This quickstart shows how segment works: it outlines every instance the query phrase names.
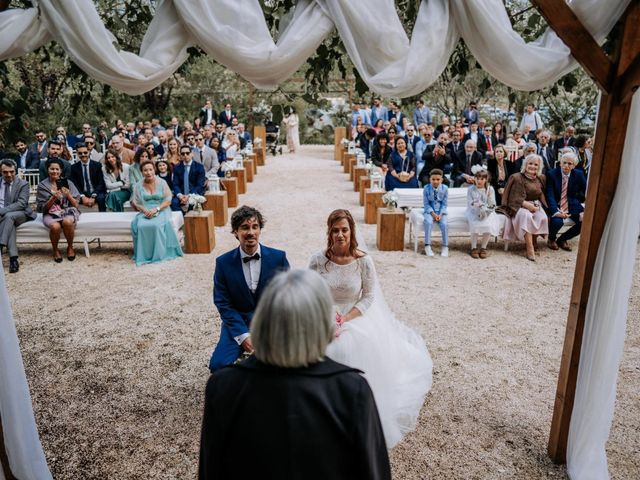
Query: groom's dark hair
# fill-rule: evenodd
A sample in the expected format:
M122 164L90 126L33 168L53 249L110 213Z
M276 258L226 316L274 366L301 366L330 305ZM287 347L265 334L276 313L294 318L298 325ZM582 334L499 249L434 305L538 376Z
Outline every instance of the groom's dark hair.
M259 225L261 229L264 227L265 220L261 213L255 208L244 205L235 210L231 217L231 222L232 232L237 232L242 223L251 218L255 218Z

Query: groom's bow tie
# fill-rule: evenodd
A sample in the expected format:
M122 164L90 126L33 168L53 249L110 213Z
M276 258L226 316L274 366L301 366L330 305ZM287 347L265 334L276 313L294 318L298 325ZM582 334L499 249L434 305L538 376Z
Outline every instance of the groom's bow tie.
M260 254L258 253L253 254L255 255L243 257L243 262L246 263L250 262L252 260L259 260L260 258Z

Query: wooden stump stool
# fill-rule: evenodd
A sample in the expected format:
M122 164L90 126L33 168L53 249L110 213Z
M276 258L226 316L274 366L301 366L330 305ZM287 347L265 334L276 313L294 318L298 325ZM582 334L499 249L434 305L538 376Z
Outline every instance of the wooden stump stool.
M373 191L369 188L370 189L365 189L364 201L365 215L364 214L366 224L375 224L377 220L377 212L378 208L385 206L382 198L386 192L383 190L379 190Z
M200 212L192 211L187 213L184 218L185 248L186 253L202 253L209 254L215 247L214 218L214 213L209 210L204 210Z
M228 208L234 208L238 206L238 182L237 178L232 177L230 178L221 178L220 182L227 194Z
M405 214L402 210L397 208L390 210L385 207L377 209L377 229L376 242L378 250L385 251L402 251L404 248Z
M356 167L357 162L357 158L350 158L349 161L349 172L348 170L349 176L349 180L353 182L354 178L354 171Z
M364 167L355 167L353 170L353 178L352 178L354 186L354 191L359 193L360 189L360 181L361 177L365 175L367 171L368 170Z
M257 155L254 153L252 153L247 155L247 158L253 162L253 172L254 176L257 175L258 171L257 166Z
M257 163L258 166L264 166L265 164L265 153L261 150L260 149L255 152Z
M254 145L255 143L255 139L260 138L261 140L261 145L258 151L262 153L263 159L266 155L266 127L262 125L254 126L253 133Z
M237 178L238 182L238 194L245 194L247 190L247 179L246 172L245 168L240 168L232 171L231 176Z
M360 179L359 190L360 206L364 206L365 202L364 201L365 190L369 188L370 188L371 183L370 178L367 174L367 176L361 176Z
M350 165L351 160L355 160L356 159L355 154L350 154L346 153L344 154L344 158L343 169L344 173L349 173Z
M346 159L346 155L348 155L348 148L349 147L345 146L341 148L340 153L340 157L339 159L342 166L344 166Z
M254 180L254 170L253 161L248 159L243 160L243 165L246 172L246 177L247 183L252 183Z
M214 225L220 227L225 225L228 221L228 208L227 191L222 191L218 192L206 192L205 195L206 201L203 208L214 212Z
M340 160L340 158L342 147L341 143L344 138L346 138L346 127L334 127L334 156L335 160Z

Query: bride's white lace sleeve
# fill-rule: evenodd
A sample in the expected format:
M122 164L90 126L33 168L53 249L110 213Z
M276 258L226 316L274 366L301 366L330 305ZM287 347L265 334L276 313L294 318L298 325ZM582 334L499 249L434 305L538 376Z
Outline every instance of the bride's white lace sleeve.
M372 305L374 298L375 283L376 281L375 271L372 259L368 254L359 259L361 269L362 291L360 300L356 303L355 307L363 314Z

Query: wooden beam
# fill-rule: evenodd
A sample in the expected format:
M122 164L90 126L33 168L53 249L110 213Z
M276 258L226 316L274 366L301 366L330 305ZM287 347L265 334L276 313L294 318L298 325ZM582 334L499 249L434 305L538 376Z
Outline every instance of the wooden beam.
M621 18L624 19L620 52L618 63L617 74L618 77L623 76L632 63L638 59L637 52L640 51L640 1L636 0L632 0Z
M620 99L620 103L629 103L633 95L640 87L640 55L638 55L626 71L625 73L619 80L618 86L616 88L616 92Z
M532 4L536 6L549 25L570 50L573 57L585 70L603 92L608 94L612 92L615 71L613 62L604 52L565 1L559 0L532 0Z

